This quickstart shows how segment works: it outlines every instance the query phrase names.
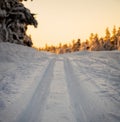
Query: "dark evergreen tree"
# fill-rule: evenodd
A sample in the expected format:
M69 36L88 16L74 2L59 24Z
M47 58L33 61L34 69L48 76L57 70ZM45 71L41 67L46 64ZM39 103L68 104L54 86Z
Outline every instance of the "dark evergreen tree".
M35 18L34 17L35 14L32 14L29 9L25 8L23 4L21 3L23 0L0 0L0 42L9 42L14 43L21 44L29 46L32 46L32 42L31 37L30 37L26 34L27 26L30 25L34 25L34 27L37 27L37 23L38 24ZM27 0L24 0L25 1Z

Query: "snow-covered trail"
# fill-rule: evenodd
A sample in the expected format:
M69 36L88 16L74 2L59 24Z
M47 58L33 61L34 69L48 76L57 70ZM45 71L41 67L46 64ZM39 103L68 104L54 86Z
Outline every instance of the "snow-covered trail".
M43 76L36 89L28 105L25 109L18 117L15 121L16 122L76 122L73 112L70 99L68 90L67 85L64 67L64 60L61 56L60 58L52 59L49 64L45 71Z
M115 55L111 53L107 53L107 55L104 55L98 54L94 56L92 53L87 53L87 55L84 51L83 54L77 56L73 55L69 55L67 59L65 61L65 66L69 93L71 98L73 109L74 107L74 114L76 118L77 122L119 122L120 120L120 88L119 90L120 84L120 64L116 60L112 59ZM101 60L100 55L103 56ZM117 58L120 59L119 55Z
M65 65L67 80L68 88L71 99L72 105L74 110L74 114L77 122L114 122L119 121L119 119L117 121L117 116L118 114L118 118L119 118L119 114L118 113L116 114L116 118L111 118L112 111L114 111L114 104L110 103L111 102L107 100L109 99L104 98L104 99L100 97L97 93L98 92L99 92L98 88L96 88L96 84L91 84L90 79L91 81L90 77L83 73L86 73L84 72L78 75L75 73L73 72L78 72L76 70L80 69L80 67L75 63L77 62L70 62L70 60L66 58ZM76 65L76 69L74 70L75 67L74 65ZM120 113L119 109L118 108L119 113ZM115 115L113 112L113 116ZM84 78L84 80L81 79ZM112 108L111 106L112 104ZM118 107L117 105L116 107Z
M55 55L48 53L42 52L38 52L30 48L25 47L16 45L8 44L1 44L0 47L0 122L120 122L120 52L117 51L113 52L80 52L71 54L59 55Z
M86 71L89 70L81 67L80 66L81 63L76 60L74 60L74 56L70 56L70 58L65 56L57 56L55 59L51 60L43 76L43 77L35 91L31 100L26 108L17 119L15 122L68 122L119 122L120 120L120 108L119 101L117 104L108 97L104 96L101 97L102 92L101 91L100 86L104 91L104 87L102 87L95 81L93 81L97 79L92 79L90 74L88 73L91 73ZM109 96L109 91L112 90L109 84L104 83L110 88L106 88ZM119 100L119 96L117 96L118 98ZM116 97L115 94L114 97Z
M45 103L46 98L49 92L49 87L52 80L53 73L53 69L55 61L55 59L51 59L53 60L50 60L49 64L46 69L43 75L41 80L40 80L38 85L35 90L31 99L25 109L18 118L17 120L14 121L21 122L39 122L39 118L43 117L42 116L43 107Z

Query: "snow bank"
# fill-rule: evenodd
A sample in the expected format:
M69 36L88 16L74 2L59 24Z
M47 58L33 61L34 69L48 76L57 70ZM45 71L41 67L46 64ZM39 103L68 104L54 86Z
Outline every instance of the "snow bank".
M9 107L12 106L16 101L20 101L20 97L26 92L24 91L31 90L31 88L34 92L35 86L36 88L38 81L41 79L37 76L41 77L45 69L45 66L46 68L50 59L49 56L50 55L52 54L48 54L45 52L39 52L32 48L27 47L25 46L7 43L0 43L0 120L2 120L2 117L6 117L4 116L4 112L6 113L7 110L11 108ZM24 104L27 104L27 100L23 102L25 103ZM27 99L31 98L29 97L32 95L26 95L29 96ZM23 105L20 107L22 110L22 106L24 107L24 105ZM22 101L21 99L21 105L22 103L23 99ZM17 115L17 111L15 111L16 113Z

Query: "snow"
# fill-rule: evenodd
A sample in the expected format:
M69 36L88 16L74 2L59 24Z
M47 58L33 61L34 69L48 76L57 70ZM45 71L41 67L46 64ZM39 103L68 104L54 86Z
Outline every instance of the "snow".
M0 43L0 122L119 122L120 120L120 51L114 51L88 52L86 51L68 54L61 55L57 55L49 53L43 52L39 52L34 49L27 47L19 45L7 43Z

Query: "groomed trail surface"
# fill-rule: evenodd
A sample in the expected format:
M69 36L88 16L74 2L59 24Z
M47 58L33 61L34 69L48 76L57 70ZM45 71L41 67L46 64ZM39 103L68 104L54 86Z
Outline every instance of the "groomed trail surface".
M21 53L15 44L14 47L14 51L12 45L8 44L3 44L0 48L0 60L2 56L2 60L0 62L0 99L0 122L120 122L120 52L115 51L113 52L81 52L69 54L61 55L55 55L47 53L41 52L37 53L37 51L28 48L27 50L21 46L22 52ZM5 47L9 46L8 50L5 50ZM30 54L26 56L27 53L31 53L32 57ZM7 67L3 66L4 62Z

